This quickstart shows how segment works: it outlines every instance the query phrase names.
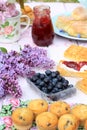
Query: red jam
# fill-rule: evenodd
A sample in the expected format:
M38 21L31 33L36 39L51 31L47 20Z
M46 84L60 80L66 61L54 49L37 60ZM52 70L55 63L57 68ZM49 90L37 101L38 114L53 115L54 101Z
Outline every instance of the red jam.
M51 43L52 45L52 43L54 36L54 32L51 20L49 13L50 13L48 9L47 9L43 6L39 7L36 7L34 10L35 18L33 22L32 31L32 37L35 44L39 46L49 46ZM42 7L42 11L41 9Z
M63 65L64 63L67 67L72 68L75 70L80 71L81 68L85 65L87 65L87 62L83 61L76 63L78 62L68 61L63 61Z

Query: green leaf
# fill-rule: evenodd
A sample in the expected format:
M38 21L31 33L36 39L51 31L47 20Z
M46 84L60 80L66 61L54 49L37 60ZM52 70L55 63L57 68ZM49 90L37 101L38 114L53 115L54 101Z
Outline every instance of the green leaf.
M10 38L14 36L14 34L11 34L6 37L9 38Z
M0 51L4 52L2 53L7 53L7 49L3 47L0 47Z
M3 24L1 24L1 27L6 28L4 27L9 26L9 22L7 21Z
M16 26L18 22L17 22L13 25Z
M1 27L4 28L6 26L2 24L1 23Z
M9 26L9 22L7 20L4 25L5 26Z

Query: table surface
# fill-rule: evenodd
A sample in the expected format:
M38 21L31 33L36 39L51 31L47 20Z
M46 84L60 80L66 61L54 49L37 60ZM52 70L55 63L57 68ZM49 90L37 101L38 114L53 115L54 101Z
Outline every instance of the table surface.
M63 54L66 48L70 46L72 44L76 44L84 46L87 46L87 42L81 41L76 41L71 39L67 39L59 36L57 35L55 35L54 39L53 44L48 47L49 48L44 47L46 50L47 48L48 54L52 60L53 59L56 63L57 65L58 63L58 61L63 58ZM55 16L55 15L67 12L72 12L72 10L78 6L80 6L79 2L78 4L74 3L60 3L56 2L55 3L53 2L51 3L47 2L49 3L39 2L28 2L29 6L33 8L35 5L46 4L50 6L51 10L51 17ZM9 50L7 51L14 50L19 51L20 46L22 47L26 44L30 44L31 46L35 46L35 45L32 40L31 33L31 27L23 34L22 34L19 41L15 43L11 44L4 44L0 43L0 46L3 47L7 48ZM23 92L23 97L22 95L21 99L26 100L38 98L41 98L40 95L39 95L34 91L33 91L27 82L25 78L19 78L19 83ZM85 103L86 105L87 101L87 95L86 95L82 92L78 90L77 91L77 92L75 96L65 99L66 102L71 103ZM8 99L13 97L7 96L2 99L0 99L0 107L1 107L4 101L4 100L8 100ZM73 78L66 78L69 79L71 83L75 85L76 83L79 79Z

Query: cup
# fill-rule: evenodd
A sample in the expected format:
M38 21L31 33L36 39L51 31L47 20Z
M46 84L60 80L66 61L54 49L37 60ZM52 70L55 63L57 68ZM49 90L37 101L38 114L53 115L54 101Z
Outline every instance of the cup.
M4 21L6 22L0 24L0 43L13 43L19 40L21 33L22 33L27 30L30 24L30 18L26 15L21 15L20 11L19 13L18 11L18 15L14 17L8 18ZM27 18L27 23L25 24L22 22L20 22L20 18L22 17L23 18ZM21 29L21 25L26 25L22 28Z

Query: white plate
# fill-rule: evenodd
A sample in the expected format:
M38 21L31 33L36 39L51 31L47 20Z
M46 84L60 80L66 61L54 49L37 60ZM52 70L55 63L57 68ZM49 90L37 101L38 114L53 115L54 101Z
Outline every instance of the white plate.
M74 37L67 34L69 33L62 31L61 33L60 29L57 28L55 24L56 20L57 20L58 16L65 15L71 15L68 13L64 13L66 14L55 15L57 16L52 17L52 21L54 29L54 31L56 34L65 38L76 40L85 41L87 41L87 38L82 38Z

